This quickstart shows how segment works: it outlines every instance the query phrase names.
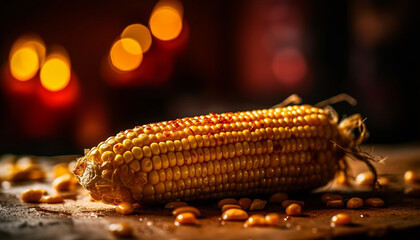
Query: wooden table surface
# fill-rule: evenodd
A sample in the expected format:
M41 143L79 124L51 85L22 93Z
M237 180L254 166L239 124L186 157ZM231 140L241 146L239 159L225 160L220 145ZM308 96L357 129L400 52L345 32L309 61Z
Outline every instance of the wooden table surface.
M294 217L284 220L286 215L281 207L269 204L264 210L249 212L251 214L277 212L282 216L282 221L279 227L261 227L243 228L243 222L226 222L220 221L221 212L217 207L217 202L191 202L190 205L198 207L202 213L198 226L185 226L177 227L173 224L174 220L170 210L160 207L137 209L134 215L124 216L116 213L114 207L96 202L89 202L86 191L80 189L77 195L70 196L63 204L38 204L22 203L19 199L21 193L28 188L44 188L52 192L51 179L41 182L33 182L14 184L3 182L0 191L0 239L63 239L67 240L86 239L116 239L108 231L108 226L112 223L127 222L133 227L135 238L142 239L236 239L309 239L328 238L379 237L396 238L403 235L414 240L420 233L420 199L405 196L403 192L406 186L403 182L403 174L408 169L420 171L420 145L404 145L400 146L375 146L374 154L389 156L384 164L374 164L380 174L388 177L391 181L390 187L379 193L374 193L366 189L355 187L342 187L331 184L320 189L313 193L297 196L289 196L290 199L306 200L302 216ZM344 198L356 196L364 198L378 196L384 199L386 203L386 208L364 208L359 210L343 209L328 209L320 202L320 196L326 192L337 192L343 194ZM350 226L330 227L330 220L333 215L340 212L350 213L353 222ZM57 162L74 160L74 156L40 158L47 169ZM356 161L349 160L354 175L368 169L363 164Z

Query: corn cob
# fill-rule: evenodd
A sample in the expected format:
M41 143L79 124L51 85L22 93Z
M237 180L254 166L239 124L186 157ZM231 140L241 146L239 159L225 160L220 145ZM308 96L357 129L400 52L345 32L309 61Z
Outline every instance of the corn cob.
M308 191L327 184L334 176L339 167L339 163L347 153L346 149L354 150L363 139L355 137L351 130L364 126L358 113L338 123L335 112L329 108L319 108L308 105L295 105L285 107L232 113L214 114L148 124L121 132L85 152L85 156L78 159L74 172L83 186L90 191L91 197L109 204L117 204L121 202L160 203L175 201L203 200L269 194L280 192Z

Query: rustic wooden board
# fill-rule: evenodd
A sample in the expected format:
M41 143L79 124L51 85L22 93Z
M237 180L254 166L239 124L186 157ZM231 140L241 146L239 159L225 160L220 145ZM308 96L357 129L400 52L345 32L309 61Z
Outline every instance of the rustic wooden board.
M294 217L283 221L279 227L263 227L243 228L243 222L224 222L219 219L221 212L216 206L216 202L193 202L189 204L199 208L203 216L199 219L200 225L196 226L185 226L177 227L173 225L174 218L169 210L157 207L151 208L137 209L134 215L124 216L115 213L114 207L100 203L88 201L86 192L82 189L71 199L66 199L64 204L34 204L22 203L19 199L20 193L29 187L33 188L40 187L52 192L51 180L37 183L25 183L14 185L3 183L0 192L0 239L116 239L107 231L109 224L124 221L129 223L134 229L135 237L141 239L278 239L312 239L336 237L397 237L407 233L413 238L420 233L420 199L405 197L403 193L404 186L401 175L408 169L420 170L420 146L384 146L375 149L375 153L388 157L386 164L375 164L380 174L385 174L393 181L391 187L380 193L372 193L367 189L353 188L345 188L332 185L327 186L313 193L300 196L292 196L292 198L305 200L305 207L302 216ZM356 195L363 198L374 196L383 197L387 204L386 208L365 208L360 210L338 209L326 209L320 202L321 193L334 191L344 194L345 199ZM352 216L353 224L349 226L338 227L332 228L329 223L332 216L340 212L346 212ZM250 214L276 212L285 218L284 209L278 206L269 205L262 211L249 212ZM47 168L57 161L69 161L75 157L42 158L42 162L46 164ZM364 165L355 161L349 161L354 174L367 170Z

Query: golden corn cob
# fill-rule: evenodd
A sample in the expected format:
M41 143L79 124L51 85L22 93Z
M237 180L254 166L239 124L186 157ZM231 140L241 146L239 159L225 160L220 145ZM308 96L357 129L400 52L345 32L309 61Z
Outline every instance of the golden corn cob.
M358 114L343 120L340 124L331 110L304 105L295 105L286 107L233 113L215 114L154 123L136 127L119 133L87 151L84 157L78 159L74 172L83 186L90 191L91 197L109 204L117 204L121 202L158 203L173 201L203 200L266 194L311 190L324 185L333 178L338 168L338 162L345 154L344 147L353 149L361 142L353 138L352 129L360 126L362 118Z

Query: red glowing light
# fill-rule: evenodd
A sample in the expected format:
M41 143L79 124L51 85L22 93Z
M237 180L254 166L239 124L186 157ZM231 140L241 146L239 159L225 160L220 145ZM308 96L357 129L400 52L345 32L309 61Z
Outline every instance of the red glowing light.
M307 66L305 58L299 50L295 48L283 48L276 53L273 58L272 63L272 70L275 77L282 83L288 86L293 86L299 84L303 80L307 73Z

